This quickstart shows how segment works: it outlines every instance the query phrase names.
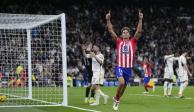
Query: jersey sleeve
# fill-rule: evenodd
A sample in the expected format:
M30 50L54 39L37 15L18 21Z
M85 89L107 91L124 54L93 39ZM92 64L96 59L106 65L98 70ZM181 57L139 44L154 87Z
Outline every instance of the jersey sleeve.
M138 41L136 38L132 37L131 38L131 42L136 45Z
M186 58L184 57L183 56L181 60L183 64L188 64L186 62Z
M101 63L104 63L104 57L101 53L99 56L98 54L98 59L103 62Z
M174 57L174 54L170 55L165 55L164 58L165 60L169 58Z

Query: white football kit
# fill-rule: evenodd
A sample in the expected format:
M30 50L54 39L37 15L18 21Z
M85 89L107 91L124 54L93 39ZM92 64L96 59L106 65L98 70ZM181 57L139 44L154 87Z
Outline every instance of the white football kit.
M165 64L164 75L164 79L173 79L174 72L173 69L173 62L175 59L174 55L166 55L165 57L164 55Z
M188 80L188 74L187 70L183 67L185 63L186 64L187 64L186 59L186 57L184 56L180 56L178 59L178 66L179 64L178 73L178 77L180 81L180 82L184 82L184 81Z
M92 72L93 70L92 84L103 84L104 78L104 74L105 72L103 66L95 59L97 58L92 57ZM99 53L101 54L99 54L95 56L99 58L97 59L99 59L103 62L104 62L104 58L103 54Z

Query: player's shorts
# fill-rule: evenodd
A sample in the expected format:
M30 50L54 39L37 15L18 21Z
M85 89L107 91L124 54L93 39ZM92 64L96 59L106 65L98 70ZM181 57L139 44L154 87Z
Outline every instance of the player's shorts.
M144 77L144 85L147 85L149 83L150 79L150 77Z
M174 75L173 77L174 73L172 72L165 72L164 75L164 79L172 79L173 81Z
M104 81L104 72L96 71L93 72L92 82L90 82L94 85L95 84L101 84L102 85Z
M185 75L178 76L180 82L188 81L188 75L187 74L183 74Z
M115 66L115 74L117 78L122 77L123 77L125 81L125 85L127 85L129 82L129 80L132 74L132 68L126 68Z

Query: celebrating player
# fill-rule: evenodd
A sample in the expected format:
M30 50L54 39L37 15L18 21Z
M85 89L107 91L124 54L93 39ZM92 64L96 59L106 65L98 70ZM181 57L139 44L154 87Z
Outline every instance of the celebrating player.
M173 82L174 73L173 68L173 63L175 60L174 54L171 53L173 52L169 49L168 48L167 53L164 57L165 66L164 73L164 95L165 97L170 96L171 96L171 94Z
M147 56L144 56L143 62L137 62L139 63L143 66L144 74L144 84L145 92L143 92L147 94L148 92L149 94L148 89L148 88L152 88L154 93L155 89L155 86L153 80L150 80L151 76L151 62L150 64L149 60Z
M129 81L130 76L131 78L133 64L134 58L134 56L136 49L137 42L142 32L142 26L143 14L140 10L139 13L139 19L138 24L134 37L130 35L130 28L126 27L124 27L121 29L121 33L122 33L120 37L114 32L112 24L110 20L111 18L111 13L110 11L106 14L106 18L108 30L112 37L112 38L116 44L116 60L115 73L119 83L115 97L113 97L114 102L113 104L113 108L114 110L118 110L120 99L122 96L124 92Z
M104 61L104 57L102 53L100 52L100 48L98 46L94 45L93 48L93 52L91 52L92 62L92 69L93 73L92 82L92 87L95 91L95 95L96 93L95 97L96 101L93 103L89 105L94 106L100 105L99 104L100 96L103 96L104 100L104 104L107 104L108 98L108 96L103 93L100 88L100 84L103 84L104 78L104 70L102 64L103 66Z
M188 74L191 78L192 76L192 75L187 66L186 55L187 57L187 52L183 53L180 57L176 58L178 61L179 68L178 69L178 77L180 82L180 86L178 94L179 98L183 98L184 97L183 94L184 89L187 87L188 83Z
M90 55L90 54L92 47L92 43L87 43L86 47L85 45L82 45L82 52L84 56L84 64L87 70L88 76L89 85L86 87L85 101L83 102L88 103L93 103L95 101L94 97L95 91L93 89L91 90L91 82L93 74L92 71L92 59ZM89 98L90 90L91 92L91 96Z

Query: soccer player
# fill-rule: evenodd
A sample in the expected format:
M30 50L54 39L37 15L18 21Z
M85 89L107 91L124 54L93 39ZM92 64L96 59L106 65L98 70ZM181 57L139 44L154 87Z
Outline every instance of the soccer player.
M88 75L88 81L89 83L87 87L86 88L85 101L83 102L88 103L92 103L96 100L94 99L95 91L94 89L91 90L91 82L93 74L92 71L92 59L90 55L90 54L92 47L92 43L85 43L88 45L84 45L80 46L82 47L82 52L84 56L84 57L83 61L87 71ZM90 90L91 92L91 94L89 98Z
M18 65L20 66L17 66L15 73L12 71L9 83L8 82L8 87L11 87L9 86L14 87L12 86L18 87L20 84L22 86L24 84L23 81L24 83L23 78L21 75L23 74L24 70L23 66L22 65Z
M188 83L188 74L191 78L192 76L192 75L187 66L186 55L187 57L187 52L183 53L180 57L176 58L178 61L179 68L178 69L178 76L180 83L180 85L178 95L179 98L183 98L184 97L183 94L184 89L187 87Z
M171 53L173 52L169 49L168 48L167 53L164 57L165 66L164 73L164 97L171 96L171 94L173 82L174 73L173 68L173 62L177 59L173 56L175 55Z
M150 64L149 60L147 56L144 56L143 61L144 62L137 62L143 66L144 74L144 85L145 93L144 91L145 94L149 93L148 90L148 88L152 88L154 93L155 91L155 86L152 80L150 80L151 76L151 62Z
M126 88L132 73L133 62L134 60L134 56L136 49L137 42L142 32L142 26L143 14L140 10L139 13L139 19L136 31L134 37L130 35L130 28L126 27L123 27L121 30L121 36L119 36L114 32L112 24L110 20L111 18L111 13L110 11L106 14L106 18L108 30L112 37L112 38L116 45L116 59L115 74L119 82L119 83L116 94L113 98L114 102L113 103L113 108L114 110L118 110L120 99L122 96Z
M104 79L104 68L103 70L104 57L100 50L99 46L95 45L93 47L93 52L91 52L92 62L92 69L93 73L92 82L92 87L95 91L95 95L96 93L95 97L96 101L93 103L89 105L94 106L100 105L99 104L100 97L101 95L104 99L104 104L107 104L108 100L109 97L102 92L100 88L100 83L102 86Z

